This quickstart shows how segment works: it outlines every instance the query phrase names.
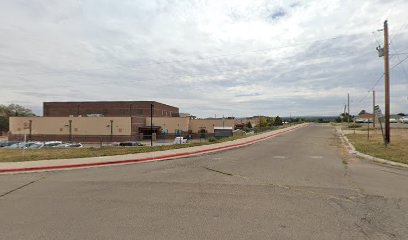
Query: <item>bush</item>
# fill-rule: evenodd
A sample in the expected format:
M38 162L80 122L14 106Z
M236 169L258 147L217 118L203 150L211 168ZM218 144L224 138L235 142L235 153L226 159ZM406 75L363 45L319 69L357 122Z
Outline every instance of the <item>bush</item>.
M351 129L363 127L359 124L352 123L354 124L350 124L349 123L348 128L353 128Z
M210 139L209 137L209 142L217 142L217 139L215 137L211 137Z

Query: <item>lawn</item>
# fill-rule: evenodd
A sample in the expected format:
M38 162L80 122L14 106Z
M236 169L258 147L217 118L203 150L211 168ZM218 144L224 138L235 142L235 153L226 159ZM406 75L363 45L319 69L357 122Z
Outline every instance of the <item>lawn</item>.
M384 144L381 133L377 131L377 133L372 132L369 139L367 141L367 132L363 133L356 131L356 134L348 134L346 135L349 140L353 144L357 151L376 157L389 160L408 164L408 148L406 147L408 142L408 129L391 129L391 143L386 146Z
M175 149L205 145L235 140L240 138L244 138L252 135L243 136L230 137L208 142L197 142L186 144L166 145L149 147L151 146L125 147L80 148L70 148L66 149L60 148L28 149L4 149L0 148L0 162L12 162L33 161L38 160L61 159L67 159L91 157L109 156L131 154Z

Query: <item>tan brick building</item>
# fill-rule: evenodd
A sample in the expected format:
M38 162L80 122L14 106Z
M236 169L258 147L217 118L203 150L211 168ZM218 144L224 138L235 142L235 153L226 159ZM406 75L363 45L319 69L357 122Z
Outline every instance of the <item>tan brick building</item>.
M27 139L35 141L45 141L52 140L86 142L100 142L138 140L145 138L150 138L152 131L160 138L169 138L180 135L185 136L204 136L209 137L214 134L214 127L234 127L234 119L190 119L189 114L183 114L183 117L179 117L179 108L152 101L117 101L113 102L44 102L44 117L14 117L10 118L10 125L9 140L23 140L25 135ZM153 103L153 125L151 128L151 106Z
M131 117L131 137L138 138L139 134L142 130L141 130L146 124L145 118L151 116L151 106L153 103L153 117L179 117L179 108L158 102L154 101L97 101L93 102L43 102L43 117L59 117L80 116L84 117L91 116L116 117ZM143 130L147 135L151 133L147 130Z

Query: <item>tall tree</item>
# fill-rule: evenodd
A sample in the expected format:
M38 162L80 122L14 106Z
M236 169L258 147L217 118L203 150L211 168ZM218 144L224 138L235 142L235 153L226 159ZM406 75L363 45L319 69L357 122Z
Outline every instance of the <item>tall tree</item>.
M259 119L259 123L258 128L266 128L268 125L267 118L263 116L260 116Z
M252 129L252 125L250 121L249 120L246 124L246 126L248 129Z
M282 119L278 116L275 118L274 124L275 126L279 126L283 125Z

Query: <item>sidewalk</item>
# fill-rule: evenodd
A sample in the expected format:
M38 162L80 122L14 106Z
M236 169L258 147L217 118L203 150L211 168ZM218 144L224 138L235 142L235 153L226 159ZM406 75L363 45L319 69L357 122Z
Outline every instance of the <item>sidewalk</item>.
M80 168L85 168L102 166L120 164L128 164L173 159L177 158L197 155L212 152L235 148L244 146L283 134L308 125L309 124L302 124L294 126L264 133L232 141L208 145L162 151L143 153L123 155L84 158L70 159L46 160L19 162L8 162L0 163L0 174L9 173L35 172L44 171L64 170Z

